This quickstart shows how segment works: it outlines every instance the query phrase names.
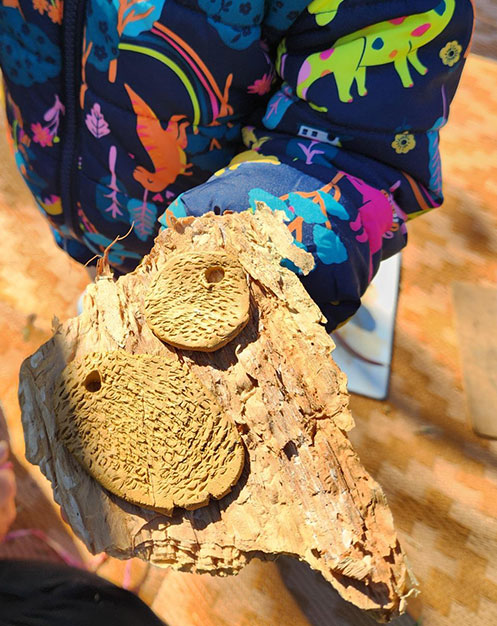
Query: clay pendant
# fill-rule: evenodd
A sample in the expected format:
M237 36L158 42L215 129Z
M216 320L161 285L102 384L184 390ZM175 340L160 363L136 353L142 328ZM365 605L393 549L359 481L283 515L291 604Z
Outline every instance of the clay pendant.
M71 453L89 474L112 493L132 503L170 515L175 506L193 509L206 505L211 497L219 498L227 494L238 480L244 465L244 448L236 427L223 412L212 395L185 366L176 361L169 362L160 357L143 354L133 355L123 351L89 354L70 363L63 371L56 385L54 404L59 435Z
M237 260L223 253L206 252L200 253L176 254L170 257L152 284L145 301L145 313L147 322L159 339L178 348L210 352L221 348L238 335L249 320L249 293L246 274Z

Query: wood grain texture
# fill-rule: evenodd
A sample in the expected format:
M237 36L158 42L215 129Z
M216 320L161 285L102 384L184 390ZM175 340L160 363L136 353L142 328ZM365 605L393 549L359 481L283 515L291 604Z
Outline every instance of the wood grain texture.
M475 12L475 30L471 49L473 53L485 56L493 59L497 58L497 0L474 0Z
M279 217L261 207L254 216L249 213L178 221L175 226L161 233L153 249L135 272L114 282L104 266L95 284L87 292L82 315L55 329L54 337L25 362L21 371L20 394L28 460L39 465L53 485L55 499L63 505L73 528L93 552L103 551L125 558L134 556L187 571L234 574L254 557L271 558L282 553L296 556L318 571L348 600L385 621L403 610L413 583L393 527L392 518L380 486L365 472L345 433L353 427L344 377L331 358L333 343L323 328L321 312L308 296L296 275L279 264L285 257L309 271L313 258L291 244L292 239ZM227 497L195 511L177 510L172 519L127 503L105 491L83 471L56 436L52 400L54 383L68 362L91 352L104 352L119 349L134 354L153 354L168 360L180 359L215 396L225 413L237 426L248 454L242 478ZM152 281L173 252L221 250L236 257L250 278L251 314L248 324L233 341L214 353L181 351L163 344L145 324L144 299Z
M453 285L453 295L465 390L468 412L474 431L481 436L497 438L497 331L497 288L485 287L468 283L456 282Z

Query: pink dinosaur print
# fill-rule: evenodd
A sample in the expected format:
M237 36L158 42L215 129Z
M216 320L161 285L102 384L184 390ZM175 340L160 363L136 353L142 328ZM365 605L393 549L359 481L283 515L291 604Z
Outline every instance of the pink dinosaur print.
M393 213L391 201L387 192L372 187L361 180L345 173L346 178L362 196L362 200L363 204L359 207L357 217L354 221L350 222L351 229L355 232L363 230L356 237L357 241L362 243L369 241L370 254L369 275L369 280L372 280L373 270L372 258L374 254L382 248L382 242L383 236L393 227Z

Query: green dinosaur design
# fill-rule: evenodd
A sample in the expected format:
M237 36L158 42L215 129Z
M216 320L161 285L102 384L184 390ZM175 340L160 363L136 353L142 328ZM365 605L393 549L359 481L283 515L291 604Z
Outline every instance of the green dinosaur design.
M308 5L307 9L309 13L315 15L316 23L320 26L324 26L331 22L335 17L338 11L339 6L345 0L314 0Z
M369 26L337 40L333 47L321 52L311 54L306 58L299 71L296 92L299 97L305 99L310 86L321 77L333 73L336 81L340 102L352 102L351 88L355 80L359 96L367 96L366 81L366 68L392 63L405 89L413 86L413 80L410 73L409 64L421 75L425 75L429 70L418 59L418 50L443 32L454 14L455 0L441 0L440 4L432 10L422 13L390 20ZM325 107L312 106L318 110L327 111ZM284 52L283 45L280 52Z

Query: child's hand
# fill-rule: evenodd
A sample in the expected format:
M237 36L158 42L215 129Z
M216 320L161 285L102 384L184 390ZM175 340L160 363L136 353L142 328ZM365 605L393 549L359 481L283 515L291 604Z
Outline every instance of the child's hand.
M8 444L4 441L0 441L0 541L3 539L14 520L16 515L15 500L16 487L14 473L12 469L12 465L8 460Z

